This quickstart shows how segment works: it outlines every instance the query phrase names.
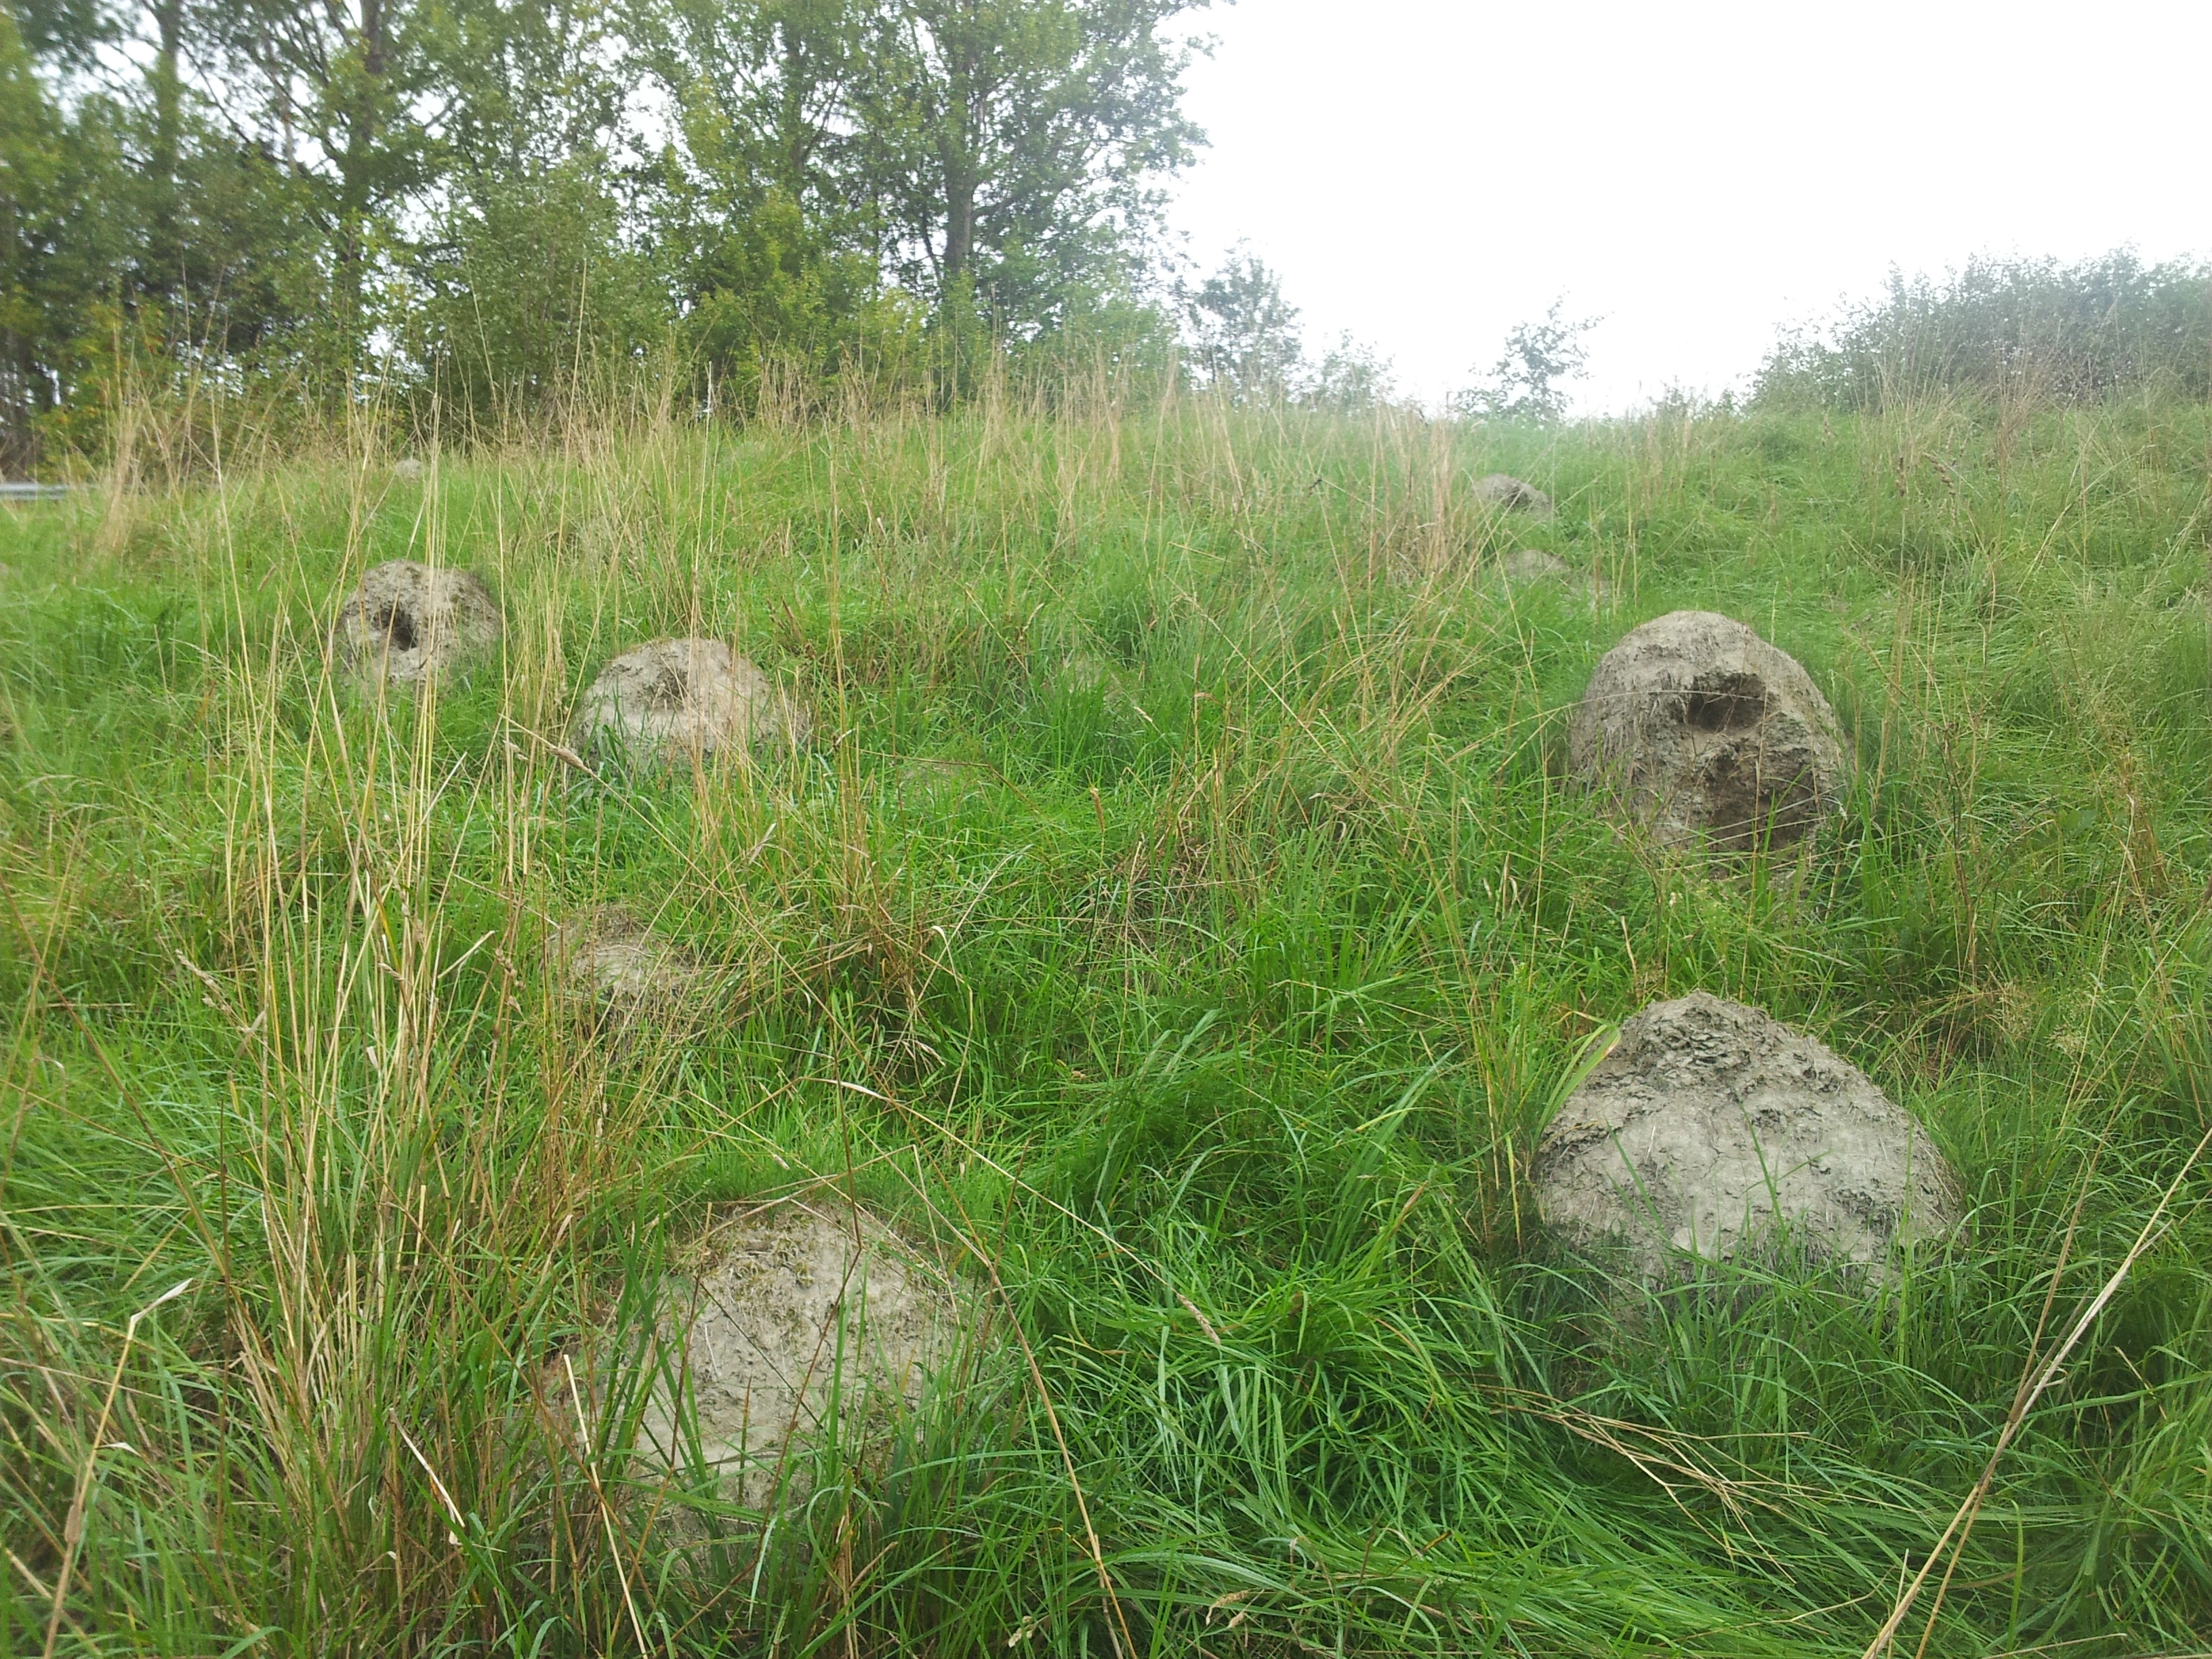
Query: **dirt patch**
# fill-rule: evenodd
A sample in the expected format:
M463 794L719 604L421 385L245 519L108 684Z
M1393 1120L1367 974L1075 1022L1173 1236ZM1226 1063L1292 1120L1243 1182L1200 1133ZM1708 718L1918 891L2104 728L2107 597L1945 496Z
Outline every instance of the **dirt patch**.
M356 591L342 605L333 631L333 645L341 665L364 679L410 684L450 672L495 646L502 633L498 602L480 580L466 570L430 567L411 561L393 561L368 568Z
M1630 1270L1650 1283L1664 1279L1680 1251L1723 1261L1786 1241L1810 1255L1886 1271L1896 1245L1950 1237L1964 1213L1957 1180L1925 1130L1859 1071L1817 1041L1790 1030L1756 1009L1703 993L1649 1006L1624 1024L1618 1044L1564 1105L1541 1141L1533 1170L1540 1208L1547 1225L1577 1243L1612 1243L1624 1250Z
M931 1376L956 1358L961 1329L959 1299L950 1279L878 1220L848 1207L792 1201L748 1212L714 1233L702 1253L705 1263L678 1283L667 1330L685 1357L700 1453L724 1479L736 1482L747 1503L758 1504L775 1490L793 1443L830 1430L872 1439L889 1411L918 1403ZM666 1461L689 1459L690 1426L665 1387L647 1404L642 1443Z
M583 696L571 726L571 744L580 752L600 761L645 762L703 761L720 755L744 756L757 750L790 751L805 744L813 726L806 708L789 692L772 684L754 664L716 639L664 640L640 647L611 661Z
M1606 792L1662 845L1709 844L1730 852L1800 842L1834 811L1848 774L1841 731L1831 706L1799 664L1743 624L1715 613L1684 611L1659 618L1629 633L1598 665L1570 728L1570 768L1583 781Z

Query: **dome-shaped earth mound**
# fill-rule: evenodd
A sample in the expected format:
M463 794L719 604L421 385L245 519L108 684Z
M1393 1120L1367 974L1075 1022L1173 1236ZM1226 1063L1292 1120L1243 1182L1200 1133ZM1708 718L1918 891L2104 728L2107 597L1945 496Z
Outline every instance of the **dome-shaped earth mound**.
M672 1011L682 1003L702 975L685 953L620 906L606 905L588 909L556 927L547 938L544 955L555 987L564 997L617 1018Z
M1570 726L1570 767L1579 778L1608 793L1662 845L1692 845L1701 840L1732 852L1798 842L1835 808L1847 774L1841 731L1831 706L1799 664L1743 624L1715 613L1682 610L1635 629L1600 661Z
M1623 1025L1619 1042L1563 1106L1541 1141L1532 1173L1546 1225L1577 1243L1612 1241L1647 1282L1662 1279L1675 1251L1723 1261L1785 1242L1809 1255L1885 1270L1894 1246L1951 1236L1963 1215L1957 1180L1926 1131L1858 1070L1817 1041L1790 1030L1758 1010L1703 993L1647 1007Z
M1540 517L1549 516L1553 509L1551 499L1546 493L1522 479L1500 472L1484 476L1472 487L1475 500L1486 505L1507 510L1528 512Z
M502 627L497 603L483 583L467 570L430 567L411 561L395 561L372 567L339 611L332 638L343 665L367 678L410 684L449 672L497 643Z
M753 1212L713 1236L709 1261L684 1282L669 1331L684 1352L703 1458L757 1503L770 1490L791 1443L833 1425L865 1433L864 1407L917 1402L929 1376L952 1358L957 1348L959 1303L948 1279L874 1218L838 1206L817 1207L793 1201ZM685 1446L665 1388L655 1392L643 1425L647 1437L673 1462Z
M635 648L610 662L583 696L572 725L571 744L584 754L636 762L700 760L763 750L791 750L804 744L811 732L811 719L798 699L770 682L754 664L716 639L664 640Z
M1542 582L1565 582L1572 579L1575 574L1566 563L1552 554L1537 550L1522 549L1509 553L1498 562L1498 572L1508 585L1517 586Z

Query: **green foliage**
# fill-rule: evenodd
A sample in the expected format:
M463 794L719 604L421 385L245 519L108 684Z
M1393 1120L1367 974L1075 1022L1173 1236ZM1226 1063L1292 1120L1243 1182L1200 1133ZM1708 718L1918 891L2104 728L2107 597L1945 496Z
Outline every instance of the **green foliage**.
M286 159L311 199L307 218L328 260L331 307L320 368L342 380L349 374L374 326L373 294L404 251L398 219L436 173L438 137L426 114L451 84L449 67L440 50L447 38L443 8L417 0L364 0L357 6L301 7L284 0L240 0L209 14L208 52L238 73L221 88L225 96L253 106L273 100L285 111L290 133ZM265 127L257 108L248 130Z
M2212 1623L2209 1176L2189 1160L2212 1112L2212 767L2202 407L2151 402L2017 415L1948 400L1863 415L1672 410L1624 424L1469 423L1124 395L1107 374L1042 392L997 371L951 416L870 408L849 423L593 426L394 480L366 454L226 473L221 486L21 513L0 527L0 1626L12 1650L280 1653L784 1653L1771 1654L1861 1651L1981 1473L2027 1368L2091 1300L2179 1176L2178 1203L2003 1460L1937 1607L1933 1585L1897 1643L1937 1654L2187 1652ZM1751 1000L1838 1047L1924 1121L1966 1180L1973 1236L1873 1291L1808 1263L1711 1268L1662 1295L1612 1285L1545 1243L1527 1183L1530 1151L1599 1033L1647 1000L1701 987ZM646 1393L679 1373L669 1279L723 1206L791 1194L867 1205L944 1262L989 1322L974 1353L867 1441L809 1441L800 1495L777 1510L632 1451ZM1844 719L1858 773L1846 822L1808 864L1723 868L1650 858L1554 772L1559 713L1628 628L1686 605L1735 613L1802 659ZM620 647L695 629L727 637L813 700L823 736L802 758L598 783L552 749L580 687ZM507 622L501 653L424 700L367 696L326 670L331 611L364 562L432 555L496 581ZM550 924L605 901L625 902L720 975L705 1006L625 1033L576 1017L542 955ZM1470 487L1504 469L1547 489L1554 519L1502 526ZM1534 544L1603 585L1504 587L1493 562Z
M1186 50L1162 38L1160 30L1206 0L897 0L873 9L861 35L868 70L856 78L854 111L868 196L880 213L892 270L912 289L948 295L965 277L991 313L1018 325L1049 319L1061 294L1124 267L1160 209L1156 180L1185 164L1201 135L1179 108Z
M143 19L97 5L36 5L0 45L0 149L9 172L0 254L0 423L11 464L70 456L137 465L117 412L134 402L175 466L207 465L218 400L268 437L283 425L303 437L334 410L374 407L417 431L489 432L564 408L586 378L604 386L672 345L694 374L686 400L780 418L863 398L970 396L1006 357L1067 331L1119 354L1160 329L1133 319L1165 178L1199 140L1178 106L1186 50L1162 34L1190 0L1079 0L950 9L918 0L645 0L615 7L593 0L360 0L320 7L251 0L228 8L151 0ZM638 155L665 112L675 118L661 154ZM108 49L143 33L143 54Z
M1301 400L1311 406L1346 414L1361 413L1390 403L1396 392L1391 361L1347 331L1326 352L1300 394Z
M1941 282L1893 270L1886 295L1843 311L1824 331L1802 332L1782 341L1760 373L1756 396L1764 404L1875 408L1948 390L2036 403L2089 404L2139 390L2202 399L2212 392L2212 271L2186 262L2150 266L2123 251L2069 265L2052 259L1974 258Z
M767 402L800 409L833 403L847 383L910 386L922 378L924 318L918 301L881 288L872 261L858 252L841 252L790 198L770 189L744 211L721 215L702 210L665 221L682 289L684 328L714 390L715 404L751 414Z
M637 362L667 337L667 304L649 260L621 242L617 205L599 182L602 158L586 155L532 177L492 175L475 179L449 214L441 246L425 266L428 292L419 316L426 367L446 407L491 420L557 407L581 393L588 398L609 373Z
M16 0L8 9L15 35L33 58L76 72L92 68L100 47L115 40L117 20L95 0Z
M1191 341L1190 364L1200 384L1219 388L1236 401L1279 400L1297 385L1304 360L1298 309L1285 301L1279 274L1241 248L1232 251L1218 270L1194 288L1185 288L1176 295Z
M64 115L38 76L12 14L0 14L0 167L4 167L4 194L0 199L0 354L4 354L5 384L0 386L6 460L19 466L33 449L35 421L80 388L80 357L98 312L102 269L124 252L113 227L95 205L123 173L107 106L94 102L73 118Z
M1565 300L1555 300L1541 320L1518 324L1508 334L1502 354L1482 384L1459 395L1454 405L1462 415L1549 422L1564 417L1568 407L1567 383L1582 377L1588 357L1583 338L1598 324L1599 319L1568 319L1562 315Z

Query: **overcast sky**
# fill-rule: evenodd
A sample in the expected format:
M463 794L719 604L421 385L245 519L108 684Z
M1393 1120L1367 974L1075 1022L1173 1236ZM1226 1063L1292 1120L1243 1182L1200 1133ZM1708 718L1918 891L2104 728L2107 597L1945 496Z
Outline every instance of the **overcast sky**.
M1610 0L1243 0L1193 15L1219 46L1188 74L1189 109L1212 142L1177 187L1173 219L1201 272L1237 240L1279 270L1316 348L1346 329L1395 359L1401 388L1426 399L1460 386L1495 358L1506 330L1564 294L1573 313L1600 314L1583 407L1620 409L1676 383L1715 392L1749 375L1781 323L1817 317L1879 286L1891 264L1936 272L1978 251L2082 256L2130 243L2148 259L2212 253L2212 3L1860 0L1851 4L1614 3Z

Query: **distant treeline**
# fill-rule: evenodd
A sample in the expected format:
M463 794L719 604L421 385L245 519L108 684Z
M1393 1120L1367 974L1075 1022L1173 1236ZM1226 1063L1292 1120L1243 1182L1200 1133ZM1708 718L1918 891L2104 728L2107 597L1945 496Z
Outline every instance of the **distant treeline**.
M97 448L126 403L257 398L328 413L373 397L416 418L498 422L664 353L698 397L741 410L764 398L834 398L854 379L945 391L981 361L1080 342L1088 355L1172 356L1176 331L1154 259L1164 185L1203 139L1182 111L1181 74L1195 45L1170 29L1203 0L11 0L0 11L0 443L18 465L40 450Z
M2124 251L2071 264L2049 259L1974 258L1941 281L1893 271L1886 294L1846 309L1826 329L1797 332L1781 341L1759 375L1754 397L1762 404L1873 407L1938 390L1978 392L2032 401L2084 404L2142 391L2200 400L2212 395L2212 269L2191 262L2149 265Z
M1202 44L1176 32L1211 0L0 0L0 468L112 456L149 410L160 446L191 467L212 453L227 422L265 434L362 411L457 439L536 422L626 387L699 410L796 416L862 398L952 399L1011 366L1050 385L1074 370L1216 385L1236 398L1358 409L1393 397L1389 364L1348 336L1315 363L1275 274L1242 249L1202 284L1181 280L1160 235L1166 185L1205 141L1182 110L1182 70ZM1895 277L1887 295L1778 348L1758 382L1761 400L1859 404L1947 386L2080 401L2151 386L2202 398L2212 389L2212 275L2118 255L2084 264L1976 261L1942 283ZM1589 325L1553 308L1512 332L1497 367L1454 408L1480 418L1559 419Z

